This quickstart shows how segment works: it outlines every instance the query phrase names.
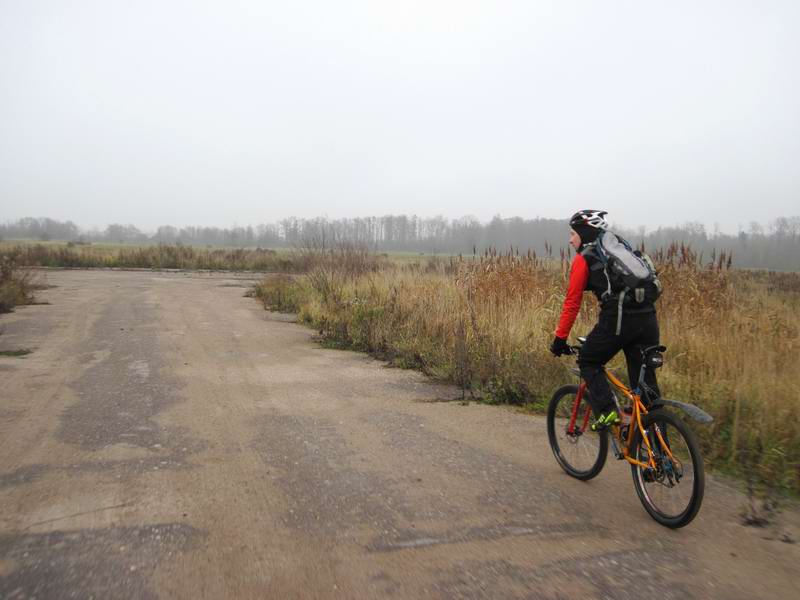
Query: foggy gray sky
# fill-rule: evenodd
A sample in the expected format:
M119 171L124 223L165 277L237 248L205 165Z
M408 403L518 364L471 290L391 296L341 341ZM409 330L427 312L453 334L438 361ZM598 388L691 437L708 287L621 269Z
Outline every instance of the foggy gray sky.
M230 226L271 222L288 216L333 218L389 214L508 216L566 218L578 208L606 208L616 223L654 227L695 220L727 230L800 212L800 3L795 0L656 2L599 0L595 2L471 0L207 1L0 1L0 222L27 216L47 216L89 227L121 221L149 229L161 224Z

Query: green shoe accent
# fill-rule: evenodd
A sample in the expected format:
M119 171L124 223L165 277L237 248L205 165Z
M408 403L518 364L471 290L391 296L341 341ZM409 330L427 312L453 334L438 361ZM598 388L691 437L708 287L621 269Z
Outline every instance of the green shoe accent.
M599 431L605 429L610 426L620 424L621 420L616 410L613 410L605 414L601 414L591 426L591 431Z

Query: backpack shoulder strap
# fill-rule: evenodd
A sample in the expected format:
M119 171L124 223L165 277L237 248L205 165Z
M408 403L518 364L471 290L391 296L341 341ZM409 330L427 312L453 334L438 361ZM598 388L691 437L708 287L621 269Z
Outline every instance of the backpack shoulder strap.
M580 254L585 257L598 258L601 253L597 245L596 241L584 245L582 250L580 250Z
M628 250L632 252L634 251L632 246L627 240L622 237L618 235L614 234L622 245Z
M607 257L601 249L596 241L585 245L579 254L583 255L587 262L591 271L604 269L607 262Z

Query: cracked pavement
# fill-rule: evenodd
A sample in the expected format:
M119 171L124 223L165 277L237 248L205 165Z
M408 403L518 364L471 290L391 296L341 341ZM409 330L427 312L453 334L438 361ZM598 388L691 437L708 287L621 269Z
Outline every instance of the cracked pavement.
M584 484L563 474L550 454L543 418L501 407L434 401L460 394L415 372L389 368L365 355L318 347L309 330L243 296L254 275L226 273L55 270L39 272L51 287L36 294L50 305L27 306L0 317L0 350L32 348L25 358L0 357L0 598L575 598L794 598L800 567L800 545L781 541L799 539L798 510L787 506L770 528L743 527L738 517L747 499L732 486L711 476L699 517L687 528L672 532L654 523L639 505L627 468L611 459L598 479Z

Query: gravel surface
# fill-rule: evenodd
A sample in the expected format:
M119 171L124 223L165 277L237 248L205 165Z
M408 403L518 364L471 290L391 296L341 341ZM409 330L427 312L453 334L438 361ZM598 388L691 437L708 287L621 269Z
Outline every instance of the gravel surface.
M36 294L43 303L0 316L0 350L33 349L26 358L0 357L0 598L461 598L794 598L800 577L800 516L788 506L765 528L742 527L739 517L747 499L731 486L711 477L700 516L686 529L670 531L651 521L638 502L627 467L611 459L599 478L586 484L563 475L549 451L543 419L504 408L440 400L459 397L457 390L410 371L392 369L361 354L320 348L291 316L268 313L243 295L253 275L225 273L69 270L40 273L51 287Z

